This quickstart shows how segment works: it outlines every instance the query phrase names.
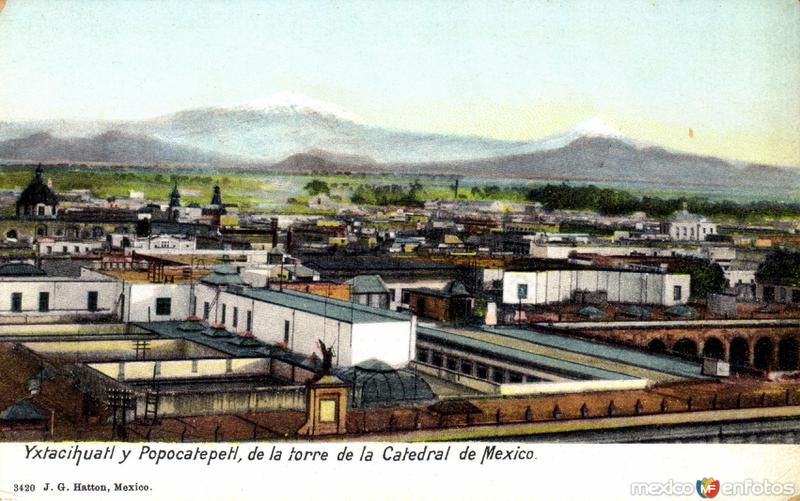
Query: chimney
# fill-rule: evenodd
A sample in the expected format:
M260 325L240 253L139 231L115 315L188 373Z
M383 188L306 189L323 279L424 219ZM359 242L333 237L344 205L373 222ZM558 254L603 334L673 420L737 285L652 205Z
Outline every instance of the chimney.
M278 244L278 217L272 217L270 223L271 223L270 228L271 233L272 237L272 249L276 248Z

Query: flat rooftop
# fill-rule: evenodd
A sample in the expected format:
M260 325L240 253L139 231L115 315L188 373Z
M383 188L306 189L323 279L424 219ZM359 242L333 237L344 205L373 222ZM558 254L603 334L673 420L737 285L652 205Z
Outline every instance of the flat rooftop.
M547 372L580 380L619 380L646 379L660 383L709 378L702 374L702 364L688 361L672 356L651 354L633 349L580 339L563 335L516 329L486 329L482 330L418 327L418 336L420 340L440 343L509 362L514 362Z

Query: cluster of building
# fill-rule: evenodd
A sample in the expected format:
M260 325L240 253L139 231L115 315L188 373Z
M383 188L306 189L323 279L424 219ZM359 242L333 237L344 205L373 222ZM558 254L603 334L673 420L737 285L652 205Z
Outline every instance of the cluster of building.
M224 202L218 185L208 206L182 206L180 188L175 185L164 203L145 201L140 194L104 205L85 196L63 201L39 165L29 186L16 197L14 214L0 220L0 371L18 371L15 385L0 386L0 436L11 438L41 433L50 437L111 436L131 439L133 434L166 433L171 419L197 419L197 430L217 422L212 439L237 438L234 415L253 425L253 437L398 432L401 417L416 411L412 429L421 429L428 418L444 426L452 416L482 413L484 403L497 398L496 424L503 424L504 398L531 399L523 418L535 420L534 402L560 394L569 402L590 395L611 395L611 404L639 395L630 423L659 390L680 388L691 409L694 387L706 392L720 383L743 385L740 394L779 387L793 403L800 358L800 284L757 283L755 271L770 251L762 235L724 227L683 210L667 221L652 221L642 214L613 218L590 213L544 210L541 206L477 202L431 202L420 208L341 207L337 216L277 216L244 213ZM694 274L688 263L720 267L726 286L705 297L698 292L704 274ZM384 424L367 425L387 412L392 416ZM563 418L558 403L548 418ZM578 418L591 416L585 401Z

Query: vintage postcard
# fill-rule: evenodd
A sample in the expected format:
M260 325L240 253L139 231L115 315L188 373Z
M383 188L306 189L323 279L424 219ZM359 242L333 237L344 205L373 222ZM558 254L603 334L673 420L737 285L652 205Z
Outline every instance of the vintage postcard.
M80 499L681 499L799 499L800 480L800 2L793 0L268 1L0 0L0 501Z

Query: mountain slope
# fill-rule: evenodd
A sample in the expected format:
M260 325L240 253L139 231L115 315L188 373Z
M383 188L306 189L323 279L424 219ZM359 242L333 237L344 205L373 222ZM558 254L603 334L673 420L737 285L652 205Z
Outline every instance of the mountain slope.
M740 186L752 183L767 187L776 183L800 186L800 171L772 166L749 166L716 158L675 152L643 143L628 137L599 118L591 118L566 131L534 141L507 141L478 137L400 131L363 124L357 117L335 105L292 93L280 93L258 101L236 106L193 109L146 120L113 122L62 120L16 123L0 122L0 160L119 162L138 164L171 163L212 165L216 167L236 166L255 169L268 167L275 171L376 172L422 175L434 174L465 175L488 178L514 178L644 182L651 183Z
M663 183L674 186L684 184L730 186L757 184L767 185L778 182L800 184L800 172L779 167L749 166L743 169L729 162L716 158L673 152L654 146L636 146L627 141L606 137L579 137L565 146L548 150L516 155L459 162L432 162L420 164L400 164L391 166L393 171L423 174L453 174L500 178L507 177L536 179Z
M169 163L207 164L219 161L229 162L232 160L218 154L174 145L143 136L129 134L116 131L109 131L98 135L87 137L76 137L60 138L46 132L33 134L22 138L0 141L0 159L46 161L99 162L138 164Z

